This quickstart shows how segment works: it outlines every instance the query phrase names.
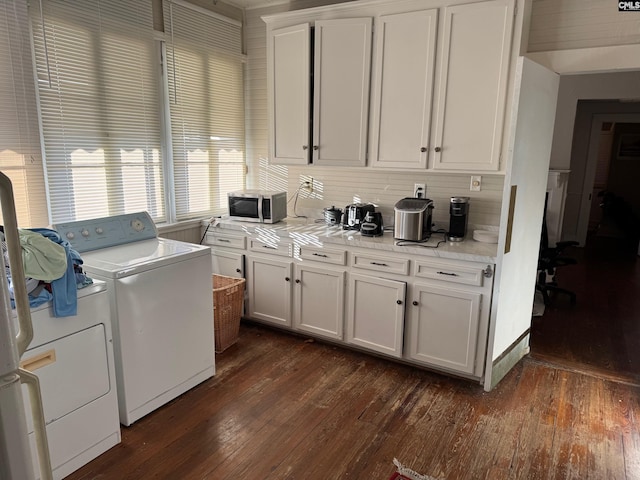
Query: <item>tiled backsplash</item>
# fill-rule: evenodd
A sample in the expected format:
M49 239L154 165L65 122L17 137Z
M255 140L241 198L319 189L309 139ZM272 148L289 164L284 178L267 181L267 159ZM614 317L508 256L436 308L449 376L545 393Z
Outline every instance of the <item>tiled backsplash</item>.
M503 175L483 175L481 192L473 192L469 190L471 177L467 174L415 173L381 171L365 168L298 166L271 166L263 159L251 179L250 188L257 188L273 190L286 190L288 194L288 212L290 216L299 215L322 218L322 209L333 205L341 209L352 202L374 203L383 214L385 224L393 224L393 208L396 202L405 197L413 196L414 183L425 183L427 187L426 197L434 201L433 219L435 223L448 224L449 218L449 205L451 196L470 196L469 219L470 224L495 226L499 225L501 202L503 190ZM298 187L313 177L314 188L312 193Z

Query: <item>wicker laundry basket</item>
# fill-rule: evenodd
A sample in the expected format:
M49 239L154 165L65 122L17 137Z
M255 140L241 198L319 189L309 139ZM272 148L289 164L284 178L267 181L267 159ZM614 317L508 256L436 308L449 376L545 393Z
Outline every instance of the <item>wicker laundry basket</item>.
M212 278L213 290L214 322L215 352L220 353L236 342L238 338L240 322L243 304L245 280L244 278L237 278L214 274Z

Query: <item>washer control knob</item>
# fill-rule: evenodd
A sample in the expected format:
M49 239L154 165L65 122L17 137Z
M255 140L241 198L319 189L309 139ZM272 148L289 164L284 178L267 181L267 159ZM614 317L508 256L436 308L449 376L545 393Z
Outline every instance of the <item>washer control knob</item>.
M135 218L137 219L132 220L131 223L131 227L137 232L143 231L145 227L143 222L139 219Z
M99 227L98 226L95 230L96 234L100 235L104 233L104 232L103 228Z
M65 235L67 239L72 240L75 238L75 234L72 232L67 232L66 235Z
M81 232L81 235L84 237L89 237L90 233L87 229L83 229Z

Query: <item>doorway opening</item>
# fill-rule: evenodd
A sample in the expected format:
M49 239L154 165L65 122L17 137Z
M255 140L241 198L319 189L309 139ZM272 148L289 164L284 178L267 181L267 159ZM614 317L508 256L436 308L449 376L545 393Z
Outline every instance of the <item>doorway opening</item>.
M559 285L577 294L577 304L571 306L568 298L555 297L546 307L543 316L533 318L531 330L531 349L533 357L575 370L583 371L640 385L640 250L638 245L640 236L640 113L596 113L592 111L590 132L574 132L574 149L576 138L588 137L589 147L584 170L582 196L575 237L581 246L566 249L564 254L577 260L575 265L567 266L557 272ZM572 174L576 171L572 157ZM573 183L580 175L573 175ZM587 109L596 109L592 103ZM640 112L640 103L635 106Z

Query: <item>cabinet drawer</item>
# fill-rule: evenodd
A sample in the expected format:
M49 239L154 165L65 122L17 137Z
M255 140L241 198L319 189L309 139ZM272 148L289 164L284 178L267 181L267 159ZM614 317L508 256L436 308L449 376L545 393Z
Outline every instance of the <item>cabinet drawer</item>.
M300 246L299 258L305 260L309 260L338 265L346 265L346 251L334 250L330 250L322 248L304 246Z
M454 265L446 263L440 263L428 261L421 261L419 260L415 262L415 277L427 278L456 283L478 286L483 286L485 267L481 265L470 264L469 266L461 265Z
M407 259L385 257L369 254L354 253L353 255L352 266L356 268L403 275L408 275L409 271L409 260Z
M291 244L288 242L284 242L277 238L266 240L251 239L249 243L249 249L256 252L266 253L280 256L291 257L292 251Z
M232 248L246 250L246 237L242 236L238 236L225 234L215 233L207 233L205 239L205 244L209 245Z

